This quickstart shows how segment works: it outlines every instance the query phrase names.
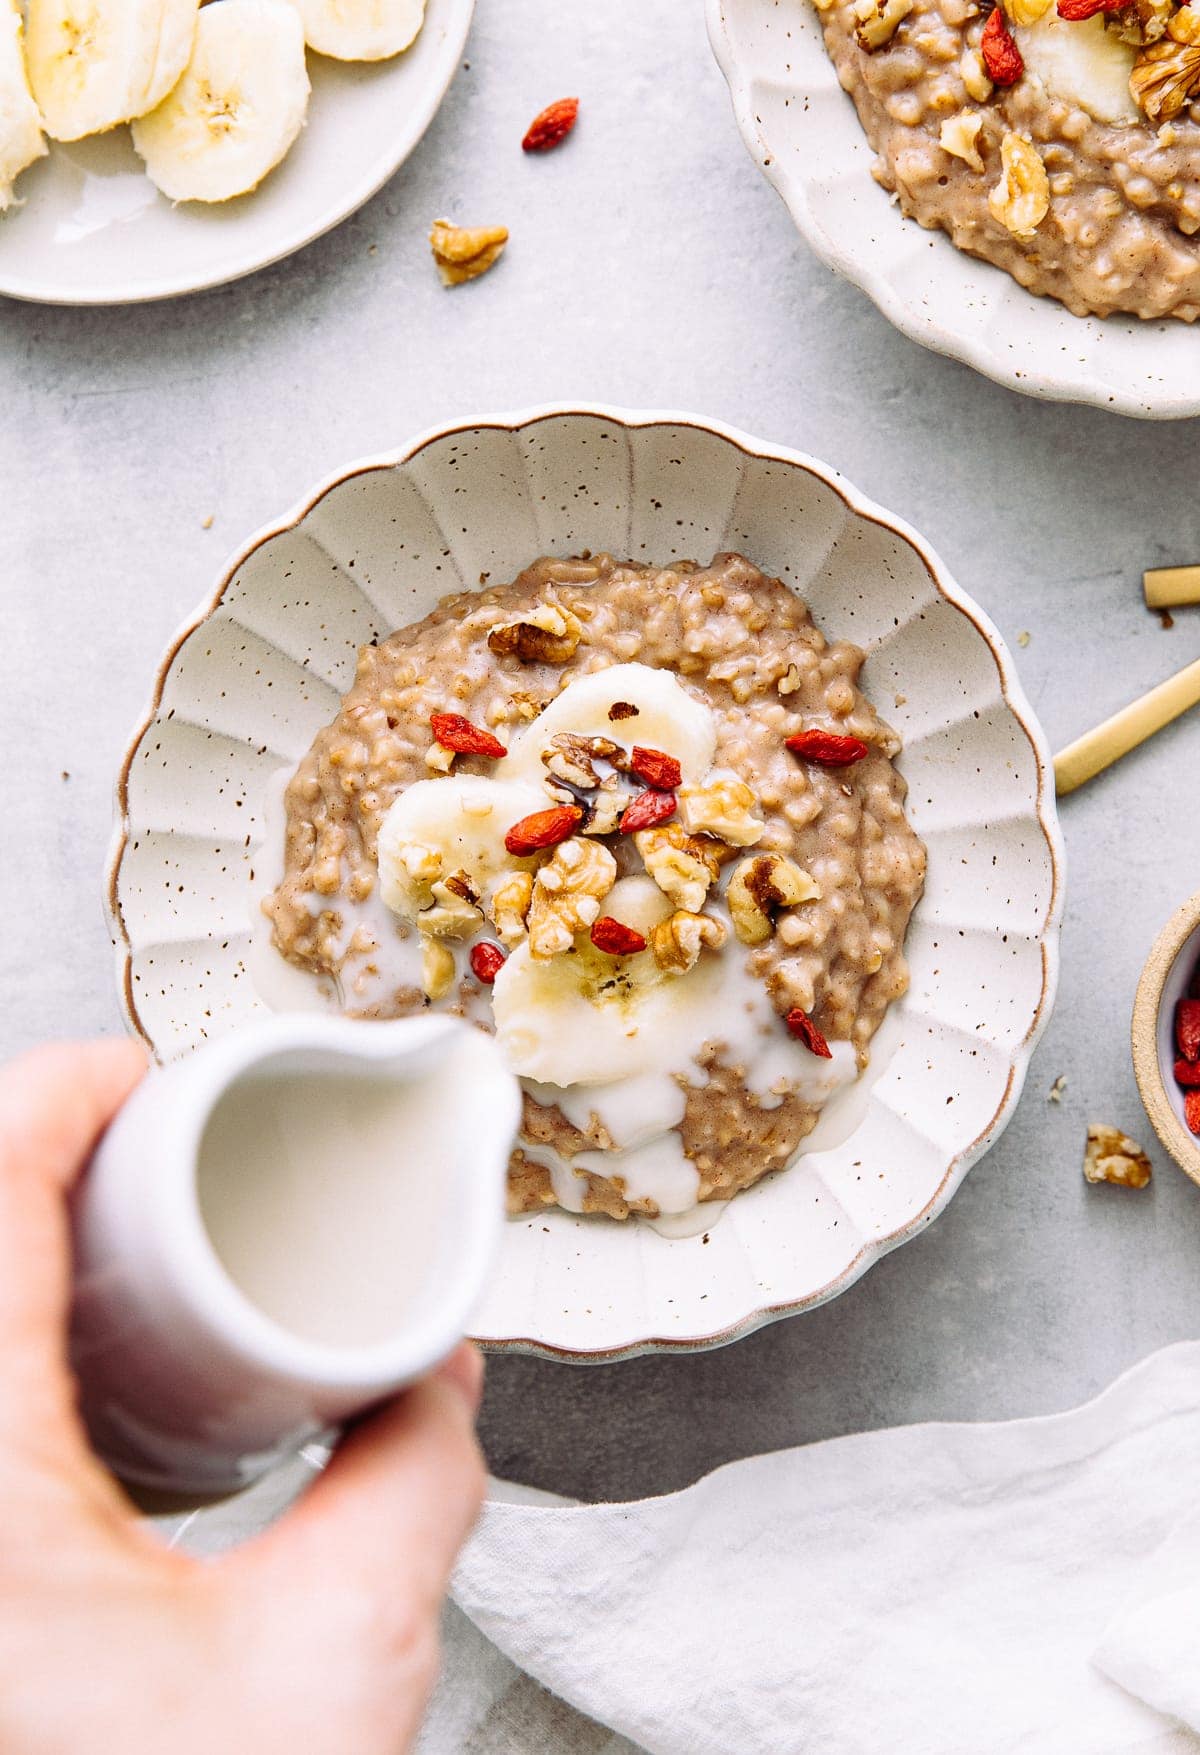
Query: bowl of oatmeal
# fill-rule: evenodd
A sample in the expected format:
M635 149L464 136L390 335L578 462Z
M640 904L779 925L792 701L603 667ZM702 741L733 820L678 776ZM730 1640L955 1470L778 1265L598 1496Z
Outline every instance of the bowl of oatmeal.
M483 1341L578 1359L711 1345L834 1295L934 1216L1010 1114L1054 988L1061 862L1046 752L996 632L914 535L818 463L692 418L565 408L447 428L345 472L234 558L212 598L171 648L120 781L108 901L128 1021L164 1056L268 1009L325 1008L369 1020L436 1008L495 1032L524 1088L525 1113L510 1163L508 1233L501 1269L475 1324Z
M1200 311L1200 14L1174 0L1138 0L1105 9L1091 0L849 0L708 0L709 30L747 146L778 189L800 230L820 256L859 285L905 334L1024 392L1151 417L1180 417L1200 413L1200 370L1188 328Z

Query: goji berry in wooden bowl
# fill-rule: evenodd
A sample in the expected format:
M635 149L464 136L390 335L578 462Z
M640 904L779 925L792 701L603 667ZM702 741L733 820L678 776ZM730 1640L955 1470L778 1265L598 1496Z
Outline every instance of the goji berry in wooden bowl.
M1164 1148L1192 1180L1200 1184L1200 1009L1200 891L1182 904L1155 940L1138 982L1131 1025L1131 1044L1136 1081L1147 1114Z

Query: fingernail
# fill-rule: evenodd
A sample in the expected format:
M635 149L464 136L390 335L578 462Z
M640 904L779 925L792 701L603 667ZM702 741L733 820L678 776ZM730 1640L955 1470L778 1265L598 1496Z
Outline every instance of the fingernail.
M484 1362L482 1354L474 1345L464 1342L456 1350L439 1368L435 1375L458 1392L466 1403L473 1419L477 1414L482 1401L484 1378Z

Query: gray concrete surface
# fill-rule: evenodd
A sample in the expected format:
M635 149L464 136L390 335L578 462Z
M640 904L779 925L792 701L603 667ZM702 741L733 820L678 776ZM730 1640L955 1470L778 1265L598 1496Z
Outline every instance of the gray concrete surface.
M590 8L554 0L481 0L465 65L431 131L408 165L359 216L290 261L242 283L177 304L94 312L0 305L0 577L7 784L0 900L4 921L3 1053L48 1036L119 1028L99 894L112 776L162 647L233 546L334 467L444 418L569 397L695 409L814 452L923 531L1010 638L1029 632L1019 663L1032 700L1056 745L1198 654L1196 611L1165 631L1139 600L1143 565L1200 559L1196 424L1153 426L1022 399L900 338L862 296L816 263L741 146L696 0L611 0ZM497 1471L592 1498L672 1489L729 1457L866 1427L933 1418L993 1418L1062 1408L1088 1396L1154 1347L1195 1333L1200 1296L1200 1193L1159 1154L1148 1194L1084 1188L1079 1169L1086 1119L1101 1116L1147 1138L1126 1047L1134 978L1157 927L1200 879L1200 825L1194 805L1200 726L1185 721L1064 807L1070 870L1061 995L1016 1119L937 1224L833 1304L712 1355L582 1370L519 1359L493 1365L483 1422ZM447 295L433 276L424 241L430 218L447 209L469 220L509 224L509 257L478 286ZM527 120L546 100L578 90L585 117L568 151L530 163L515 148ZM1059 1074L1069 1081L1060 1107L1045 1100Z

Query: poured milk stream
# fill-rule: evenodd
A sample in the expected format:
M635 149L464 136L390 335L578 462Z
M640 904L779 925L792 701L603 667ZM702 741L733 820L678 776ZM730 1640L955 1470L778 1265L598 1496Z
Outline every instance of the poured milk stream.
M314 1071L304 1079L267 1072L240 1079L218 1102L205 1128L198 1159L197 1191L202 1221L223 1268L240 1291L268 1317L301 1338L334 1347L372 1346L394 1338L427 1285L444 1236L446 1171L456 1146L445 1085L434 1076L412 1083L384 1071L371 1075Z

